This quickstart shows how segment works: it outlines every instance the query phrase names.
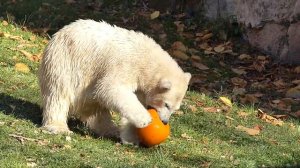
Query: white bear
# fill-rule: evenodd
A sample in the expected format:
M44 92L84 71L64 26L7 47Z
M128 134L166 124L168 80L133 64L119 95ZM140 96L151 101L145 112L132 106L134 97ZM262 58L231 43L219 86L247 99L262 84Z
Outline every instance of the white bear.
M178 109L187 90L191 74L183 71L167 52L162 49L153 39L139 32L132 31L111 25L103 21L99 22L91 20L78 20L58 31L49 42L45 49L39 70L39 79L43 103L43 127L47 130L53 133L59 133L70 132L67 123L68 116L75 116L85 123L90 129L100 136L111 137L120 136L123 143L131 143L138 144L139 142L135 132L136 128L142 128L147 126L151 121L151 117L147 111L147 107L155 108L158 112L161 120L165 123L167 123L171 114ZM121 130L119 130L112 120L111 111L119 112L122 118L122 123Z

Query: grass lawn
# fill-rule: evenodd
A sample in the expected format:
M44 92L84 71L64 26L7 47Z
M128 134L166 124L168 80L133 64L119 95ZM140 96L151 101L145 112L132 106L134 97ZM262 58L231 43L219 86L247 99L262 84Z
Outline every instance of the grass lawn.
M47 42L45 37L34 34L15 24L1 20L0 25L0 167L296 167L300 165L300 124L298 119L290 118L283 120L283 124L277 124L258 117L258 110L265 104L261 102L253 104L242 103L235 100L231 108L225 105L219 100L219 96L232 97L231 92L219 91L213 94L205 94L196 87L191 87L187 94L180 111L176 112L171 119L171 136L166 142L156 147L150 148L135 147L123 145L113 140L96 138L81 124L75 121L70 122L70 127L75 133L71 135L52 135L40 129L41 119L40 98L37 78L38 60L30 60L28 57L38 58ZM224 81L234 76L227 66L223 67L214 64L212 59L208 59L204 62L210 67L211 73L203 85L208 84L215 80ZM43 8L53 8L57 10L62 9L52 5L48 5L38 1ZM181 62L183 66L197 76L199 72ZM16 63L22 63L26 70L16 68ZM168 28L167 34L174 32L174 25ZM54 32L62 23L55 21ZM292 110L299 109L299 104L292 105ZM167 36L176 41L182 37ZM145 32L156 34L152 30L145 28ZM22 11L18 11L15 16L20 17ZM31 13L33 17L39 17L38 13ZM116 13L113 18L118 18L121 13ZM142 21L137 21L141 23L136 27L146 24ZM32 9L27 6L25 13ZM267 92L271 97L277 95ZM32 25L39 23L36 19ZM171 23L164 21L165 26ZM165 46L172 42L166 41ZM27 56L22 51L28 51ZM72 14L73 8L68 10ZM88 12L92 16L96 13ZM67 18L71 15L65 15ZM202 56L201 52L197 54Z

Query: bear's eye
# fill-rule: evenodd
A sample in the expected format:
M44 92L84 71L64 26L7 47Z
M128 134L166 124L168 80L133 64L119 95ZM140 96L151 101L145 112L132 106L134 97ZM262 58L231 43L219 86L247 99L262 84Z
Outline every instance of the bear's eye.
M170 110L170 108L169 104L165 103L165 107L169 110Z

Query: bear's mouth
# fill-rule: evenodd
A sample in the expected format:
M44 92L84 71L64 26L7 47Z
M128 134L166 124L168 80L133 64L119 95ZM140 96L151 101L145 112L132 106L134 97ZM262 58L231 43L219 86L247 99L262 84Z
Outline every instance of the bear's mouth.
M153 109L157 111L157 109L151 106L147 106L147 109Z

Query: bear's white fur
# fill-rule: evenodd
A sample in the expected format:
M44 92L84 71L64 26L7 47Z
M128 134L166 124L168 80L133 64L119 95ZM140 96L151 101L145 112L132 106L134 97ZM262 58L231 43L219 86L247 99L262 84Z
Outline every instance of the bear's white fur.
M100 136L118 136L119 130L112 121L110 110L119 112L122 118L122 125L120 135L123 143L133 143L138 144L138 139L135 132L136 127L141 128L146 126L151 122L151 118L146 109L148 105L158 110L161 120L167 123L173 111L178 109L187 89L191 74L183 72L176 62L151 38L139 32L131 31L115 26L110 25L103 21L99 22L91 20L78 20L58 31L49 42L44 52L39 71L39 78L43 102L43 127L53 133L70 132L67 123L68 116L75 116L85 123L92 130Z

